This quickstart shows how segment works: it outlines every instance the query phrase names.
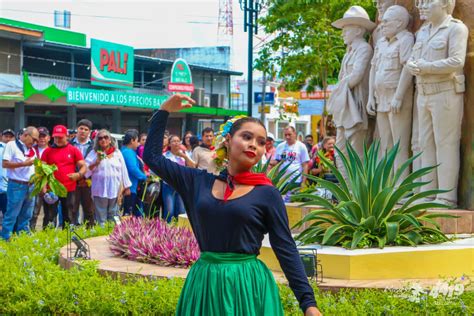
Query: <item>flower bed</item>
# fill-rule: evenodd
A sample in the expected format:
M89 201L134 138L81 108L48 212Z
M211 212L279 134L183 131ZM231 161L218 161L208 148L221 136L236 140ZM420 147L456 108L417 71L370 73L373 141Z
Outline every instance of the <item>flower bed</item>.
M131 217L122 221L122 224L116 225L109 238L110 248L115 255L132 260L148 263L152 263L160 265L187 268L191 266L200 256L199 248L196 239L189 229L168 224L159 218L149 219L138 217Z

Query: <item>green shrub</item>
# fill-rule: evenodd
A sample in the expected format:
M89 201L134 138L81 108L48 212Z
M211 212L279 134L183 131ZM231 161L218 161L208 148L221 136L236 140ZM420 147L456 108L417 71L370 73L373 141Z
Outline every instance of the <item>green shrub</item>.
M133 315L173 315L184 281L176 278L160 279L128 278L125 282L100 275L97 271L97 262L84 260L82 268L74 268L70 270L64 270L57 265L59 249L66 244L66 235L65 231L47 230L28 235L13 237L11 242L0 241L0 314L36 315L40 314ZM319 292L314 283L316 298L322 312L327 315L471 315L474 311L474 292L466 292L460 296L449 300L440 297L436 299L429 297L419 303L408 301L396 293L377 290L345 290L335 294L328 292ZM279 285L283 306L287 315L302 315L293 293L286 285ZM89 231L79 227L79 234L84 237L89 237L109 234L111 229L96 228Z
M414 171L405 178L401 177L419 155L412 157L394 171L394 164L399 148L398 143L381 158L377 157L380 147L379 142L374 142L369 149L365 148L363 161L358 155L351 145L347 142L347 156L336 148L347 174L347 180L343 177L340 171L323 155L319 154L320 159L332 172L338 180L339 185L315 176L307 176L323 188L329 190L338 199L336 204L314 194L300 194L295 197L308 200L302 205L317 205L325 208L312 211L294 226L298 227L308 222L312 224L296 237L305 244L318 243L331 246L336 245L352 249L356 248L377 247L382 248L386 245L405 245L432 244L448 241L448 237L439 230L439 225L432 219L440 217L456 217L446 214L431 213L427 214L426 210L432 208L446 208L444 204L423 201L423 199L447 191L438 189L416 192L414 190L429 183L418 180L423 176L433 171L436 167L427 167ZM434 228L426 226L423 222L433 224Z

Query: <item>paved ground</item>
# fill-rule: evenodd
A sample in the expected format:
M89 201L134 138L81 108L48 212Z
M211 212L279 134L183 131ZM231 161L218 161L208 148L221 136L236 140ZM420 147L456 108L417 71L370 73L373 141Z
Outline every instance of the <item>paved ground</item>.
M167 278L176 277L185 278L190 270L170 267L163 267L152 264L141 263L117 257L110 251L106 236L102 236L91 238L86 240L90 247L91 251L91 258L100 261L99 270L105 273L107 272L119 277L123 277L129 275L136 275L144 277L152 277ZM401 288L412 282L418 283L425 287L430 287L440 281L436 279L410 280L395 279L389 280L353 280L329 279L325 278L323 283L319 283L321 288L331 290L337 290L343 288L367 288L394 289ZM64 267L69 267L72 263L67 258L67 247L62 247L60 254L60 264ZM273 272L275 279L280 282L287 283L283 273Z

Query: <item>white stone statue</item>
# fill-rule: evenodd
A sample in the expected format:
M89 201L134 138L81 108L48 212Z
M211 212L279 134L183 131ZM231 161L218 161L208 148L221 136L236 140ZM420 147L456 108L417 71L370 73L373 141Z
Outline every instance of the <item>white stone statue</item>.
M381 32L383 36L376 44L370 75L369 98L367 106L367 110L370 115L376 115L376 120L381 146L381 152L384 153L389 150L398 142L399 146L399 151L394 164L395 170L403 164L409 157L412 121L413 87L413 81L411 77L408 82L400 83L400 78L403 70L411 55L414 42L414 35L406 29L411 18L408 12L403 6L393 5L388 8L383 16L381 23ZM408 175L409 170L405 171L404 177ZM395 96L401 96L398 100Z
M418 110L416 105L417 95L417 90L415 84L414 101L413 110L412 127L412 131L411 146L412 154L415 155L419 154L421 151L419 139L418 116ZM419 11L419 16L421 21L426 21L426 13L423 8L423 4L425 0L416 0L415 5ZM412 167L413 170L419 170L421 167L421 158L417 158L419 159L414 160ZM402 75L401 80L410 80L408 76L412 74L405 68ZM412 56L411 59L413 60L417 60L421 58L421 56ZM418 39L421 34L416 31L415 38ZM416 53L420 53L419 49Z
M438 194L436 200L453 206L457 205L457 191L459 174L460 156L461 123L463 114L463 100L465 88L463 69L465 61L468 35L468 29L460 20L454 19L451 15L455 5L455 0L424 0L422 6L427 22L418 32L416 42L413 48L412 58L407 64L407 69L416 76L419 131L419 139L422 152L421 161L423 167L439 165L436 171L424 177L422 181L431 181L424 189L438 188L451 190L450 192Z
M370 20L366 11L361 6L352 6L345 13L343 18L332 23L333 26L342 30L344 42L347 46L347 50L341 64L338 86L334 89L328 103L328 112L333 114L334 121L337 128L336 141L336 145L343 151L345 151L346 145L347 140L361 156L363 152L363 145L367 132L367 115L365 107L367 103L368 93L368 82L370 61L373 54L373 48L365 41L364 36L367 32L371 32L375 27L375 23ZM343 168L338 164L343 173Z
M375 52L376 48L376 44L382 37L382 25L381 21L386 10L391 6L395 4L396 0L375 0L374 3L377 9L377 19L379 23L373 31L370 40ZM369 115L368 120L367 142L370 144L372 143L374 139L379 139L379 134L376 125L375 117L373 115Z

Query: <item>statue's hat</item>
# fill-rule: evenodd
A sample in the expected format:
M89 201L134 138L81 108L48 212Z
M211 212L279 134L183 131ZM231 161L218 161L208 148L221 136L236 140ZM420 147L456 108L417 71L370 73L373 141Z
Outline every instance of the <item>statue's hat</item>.
M365 9L360 6L351 6L344 14L343 18L339 19L331 24L336 28L341 29L346 26L351 25L355 25L363 27L369 32L373 30L376 26L375 22L370 21L368 14Z

